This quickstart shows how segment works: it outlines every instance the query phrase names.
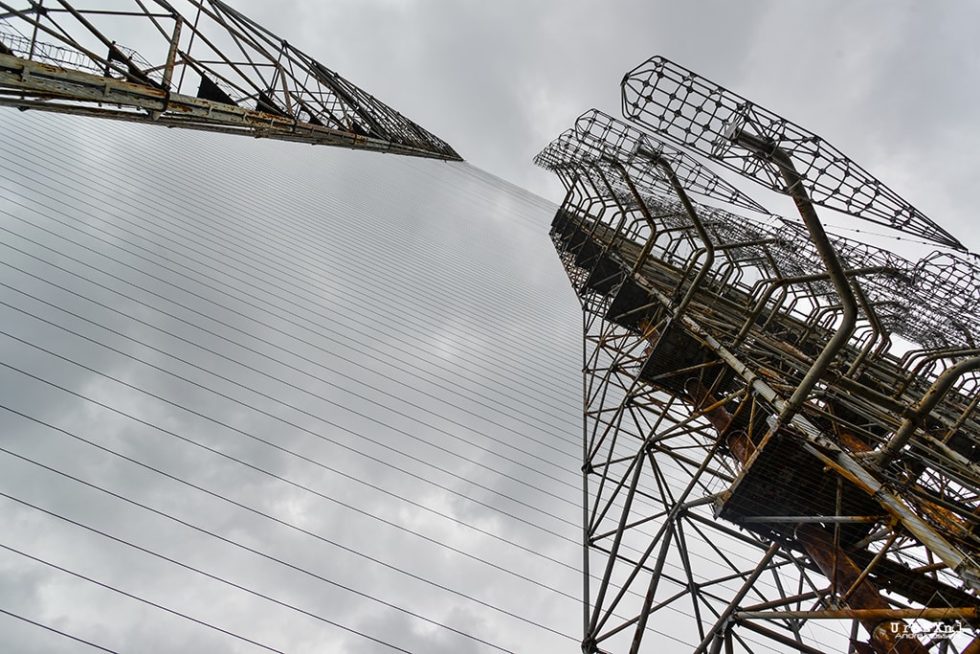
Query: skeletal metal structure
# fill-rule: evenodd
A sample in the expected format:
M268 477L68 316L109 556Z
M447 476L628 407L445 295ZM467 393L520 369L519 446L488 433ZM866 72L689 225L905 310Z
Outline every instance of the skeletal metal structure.
M0 104L18 108L70 113L269 138L455 160L460 156L446 143L292 45L218 0L119 0L97 3L99 8L81 8L65 0L33 0L21 2L0 2Z
M568 192L553 222L552 238L584 309L584 381L583 492L585 586L583 651L806 652L977 652L980 524L980 348L980 264L956 239L818 136L668 61L655 57L628 74L622 86L625 122L591 110L537 156L535 162L557 173ZM960 250L910 261L888 251L824 232L813 205L825 206ZM762 207L700 165L685 148L793 198L804 222L769 215L752 220L702 203L713 201L757 211Z

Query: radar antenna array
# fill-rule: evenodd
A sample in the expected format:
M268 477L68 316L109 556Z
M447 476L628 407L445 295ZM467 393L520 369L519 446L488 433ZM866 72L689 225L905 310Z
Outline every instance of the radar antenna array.
M587 112L536 157L534 162L557 173L567 192L551 226L552 240L584 310L583 478L584 652L690 651L701 653L773 651L926 654L977 648L980 530L980 355L978 345L980 264L956 239L820 137L673 63L656 56L627 74L622 87L624 122L594 110ZM835 209L962 251L909 260L885 249L825 232L814 205ZM803 223L773 215L751 218L695 201L688 193L741 210L762 208L694 158L698 155L795 199Z

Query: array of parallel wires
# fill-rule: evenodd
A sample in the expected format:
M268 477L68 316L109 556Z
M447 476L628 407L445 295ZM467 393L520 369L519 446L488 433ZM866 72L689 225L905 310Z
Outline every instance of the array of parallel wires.
M54 116L4 114L0 172L0 371L0 508L6 528L0 539L0 566L26 599L0 607L6 627L43 648L143 651L163 633L172 643L206 644L212 651L416 651L554 651L575 647L580 583L579 462L580 414L577 307L557 262L522 268L524 248L547 252L547 225L555 208L468 166L244 141Z

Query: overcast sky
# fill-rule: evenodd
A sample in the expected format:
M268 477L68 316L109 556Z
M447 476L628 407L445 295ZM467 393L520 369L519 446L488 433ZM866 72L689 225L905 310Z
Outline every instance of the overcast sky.
M653 54L662 54L822 134L975 250L980 248L971 195L980 161L978 5L964 1L930 5L908 2L486 2L341 0L275 3L235 0L231 4L448 141L472 166L5 111L0 113L0 225L3 229L0 377L5 404L21 412L1 414L3 446L262 551L258 556L14 457L0 456L3 491L419 653L495 651L473 637L519 652L577 651L578 621L578 469L580 314L546 234L554 207L489 177L483 170L558 202L561 188L550 174L532 167L531 157L591 106L619 116L619 81L625 72ZM166 562L9 499L0 498L6 544L290 652L389 652L377 643ZM100 589L8 550L0 554L1 605L121 651L259 651L256 647ZM79 644L9 618L3 623L16 652L85 651ZM290 523L278 523L68 436L68 431ZM270 557L359 589L354 596ZM759 187L739 184L781 212L790 208ZM177 433L233 457L223 457L168 434ZM418 612L424 619L387 607L364 594Z
M471 163L553 199L561 197L551 176L528 165L531 157L586 109L594 106L620 116L619 83L624 73L654 54L661 54L799 123L829 140L940 224L948 227L977 251L980 239L969 227L974 219L971 196L980 162L980 48L975 27L980 21L980 4L963 0L938 3L903 1L768 2L758 1L634 1L630 2L538 1L343 0L323 3L282 3L242 2L238 5L345 75L447 140ZM760 198L772 197L759 187Z

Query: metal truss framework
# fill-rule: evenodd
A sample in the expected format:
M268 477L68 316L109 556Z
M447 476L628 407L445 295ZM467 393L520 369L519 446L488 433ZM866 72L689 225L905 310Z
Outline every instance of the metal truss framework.
M552 224L552 239L582 304L584 320L583 536L585 549L584 652L692 651L697 652L772 651L880 653L979 652L980 525L980 351L977 347L980 267L974 255L934 253L915 263L877 247L825 233L813 207L815 202L958 248L959 242L819 137L663 59L654 58L627 75L623 83L624 112L633 125L590 110L534 159L558 175L568 192ZM760 207L689 156L655 138L678 144L794 198L804 224L773 216L753 220L693 200L689 194L756 211Z
M61 112L155 124L460 161L460 156L446 143L287 42L219 0L111 0L94 9L80 8L65 0L33 0L18 3L0 2L0 104L17 108Z

